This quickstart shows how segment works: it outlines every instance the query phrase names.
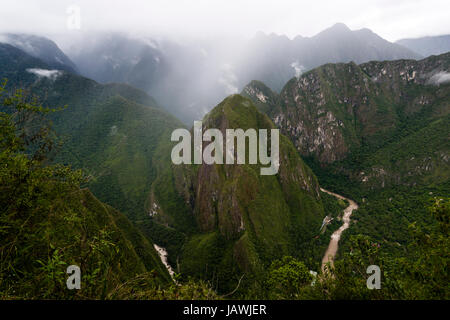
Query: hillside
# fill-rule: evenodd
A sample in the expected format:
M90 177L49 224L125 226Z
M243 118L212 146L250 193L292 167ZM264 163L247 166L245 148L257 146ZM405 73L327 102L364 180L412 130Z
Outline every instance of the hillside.
M369 29L351 30L344 24L338 23L311 37L298 36L291 40L285 36L272 34L268 35L260 33L252 39L248 46L249 49L246 53L245 64L237 69L243 71L239 78L247 82L254 78L260 80L274 90L280 92L286 82L292 77L327 63L347 63L352 61L358 64L374 60L418 59L422 56L398 44L392 43L382 38Z
M75 73L77 72L77 67L56 44L55 42L45 37L35 35L25 34L4 33L0 33L0 43L4 43L9 44L25 52L31 56L40 60L47 64L51 69L63 70Z
M445 296L447 291L439 285L439 276L447 277L445 271L425 275L424 263L440 269L446 262L444 257L446 236L436 246L441 253L435 255L433 262L426 260L417 259L436 244L421 241L421 232L436 230L442 221L430 214L430 206L438 204L444 207L450 193L449 136L450 84L447 79L450 68L449 53L417 61L409 60L340 64L327 64L290 80L285 86L279 96L274 96L272 91L261 82L252 82L243 90L243 94L252 99L261 110L265 110L275 123L292 141L317 176L321 186L345 195L357 201L360 207L352 216L350 227L341 237L337 266L340 282L332 296L341 299L366 296L365 285L352 276L357 268L363 269L378 259L379 265L384 264L385 276L394 280L379 297L420 297ZM330 290L325 286L323 296L330 296ZM401 272L402 267L405 271L415 267L415 273ZM449 210L443 208L440 214L447 216ZM356 281L347 287L349 281Z
M401 60L389 62L371 62L359 65L353 64L327 64L290 80L283 89L276 104L270 101L277 101L266 87L258 87L251 83L243 92L265 108L272 119L292 140L301 154L317 164L315 168L317 174L324 170L328 170L324 177L333 172L343 174L365 189L382 188L389 185L412 185L439 181L444 182L449 173L448 160L448 137L445 131L448 123L450 87L445 77L450 67L450 54L446 54L417 61L409 60Z
M123 214L101 202L87 189L79 189L82 178L81 172L59 165L48 165L48 158L54 139L45 122L39 120L43 113L35 104L26 103L18 92L13 100L4 93L3 87L0 87L1 103L0 121L2 129L0 133L0 202L3 208L0 218L0 236L2 240L0 247L0 298L5 299L100 299L111 298L125 283L137 277L148 276L146 284L149 288L170 284L171 280L151 242L140 233ZM67 276L66 269L70 265L77 265L82 271L82 289L73 291L67 290L66 283ZM23 119L31 119L39 129L29 127L29 122Z
M153 189L152 205L154 209L152 220L161 225L165 225L184 234L186 243L177 251L168 252L176 260L181 273L207 279L216 279L220 293L233 288L244 273L246 286L256 286L265 267L271 261L284 255L306 256L310 249L306 246L317 232L325 215L317 181L314 175L301 159L293 146L286 137L280 136L280 168L278 174L271 176L261 176L259 170L261 165L172 165L164 170L164 174L156 180ZM275 127L268 117L257 111L251 101L239 95L232 95L224 100L203 118L203 129L216 128L224 132L225 128L259 129ZM169 162L170 151L165 153L165 164Z
M2 45L2 62L7 67L0 70L0 78L8 78L8 88L25 87L30 99L35 96L43 106L61 107L68 106L64 111L49 115L56 133L60 136L63 143L56 155L55 162L69 164L76 168L83 169L89 180L86 186L90 188L99 199L115 207L134 220L139 216L146 215L145 203L156 174L153 164L155 151L160 143L170 142L170 131L183 126L180 122L160 109L154 99L142 91L125 84L110 84L102 85L92 80L64 71L51 75L42 73L49 70L49 66L19 50L8 45ZM36 69L41 71L40 75L29 71Z

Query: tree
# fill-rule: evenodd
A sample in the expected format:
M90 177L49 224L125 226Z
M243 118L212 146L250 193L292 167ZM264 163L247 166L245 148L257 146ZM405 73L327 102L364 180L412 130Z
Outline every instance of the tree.
M281 299L291 299L298 298L303 287L310 286L312 280L313 280L312 276L304 263L290 256L286 256L279 260L275 261L271 264L266 282L266 287L270 298Z

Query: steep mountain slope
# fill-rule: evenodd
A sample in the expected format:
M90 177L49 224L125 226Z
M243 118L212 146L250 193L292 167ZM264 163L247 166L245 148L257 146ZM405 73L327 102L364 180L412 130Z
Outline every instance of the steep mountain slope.
M345 64L327 64L290 80L281 92L279 105L267 105L268 113L274 121L292 140L302 155L312 158L323 166L333 163L335 168L339 168L367 187L383 187L387 184L397 183L411 184L418 183L418 175L424 175L448 177L448 134L445 134L445 128L448 123L450 87L446 77L450 68L450 54L446 54L418 61L406 60L387 62L371 62L359 65L353 63ZM265 87L265 96L249 95L261 105L268 94ZM255 91L257 86L251 84L243 91L247 93ZM400 147L405 151L392 152ZM424 150L433 151L428 155Z
M367 28L352 31L345 24L338 23L321 32L310 39L314 50L309 59L313 59L316 66L326 63L333 62L348 62L353 61L357 64L373 60L395 60L405 58L413 59L421 57L417 53L399 45L388 41L382 38ZM301 39L297 39L297 43L301 44Z
M359 65L353 64L328 64L312 70L288 82L278 97L267 87L259 82L251 82L242 92L255 101L261 110L265 110L286 135L290 138L319 179L321 186L348 196L358 202L359 208L352 216L350 227L342 234L337 259L341 267L337 274L355 274L355 268L348 268L350 260L358 256L358 245L372 248L362 252L361 273L377 254L392 263L389 267L383 264L386 277L398 272L391 271L400 264L403 271L416 267L421 246L424 242L429 244L425 261L432 256L437 265L426 270L438 270L435 274L419 275L423 269L418 267L414 273L408 272L398 278L408 286L414 282L416 287L410 294L416 296L426 292L425 287L441 276L445 277L446 253L431 254L431 247L439 247L440 240L427 242L419 230L436 230L437 222L429 212L430 205L445 201L450 193L449 136L450 114L450 53L417 61L407 60L372 62ZM344 299L341 289L346 285L338 285L337 292L339 297ZM387 290L401 296L397 288ZM448 216L448 208L441 213ZM448 237L442 236L442 242L447 241ZM360 288L367 289L362 282Z
M14 236L16 240L10 243L11 238L7 232L2 232L2 245L1 249L2 259L0 277L4 280L0 286L0 296L12 298L47 298L68 299L72 297L97 299L104 298L122 285L138 276L153 273L155 285L169 284L171 279L152 244L122 213L101 202L89 191L89 190L85 189L78 191L74 190L68 195L58 195L55 199L45 198L45 201L52 201L48 212L41 212L46 208L35 209L32 219L23 216L23 210L8 221L2 218L1 225L12 227L20 222L21 228ZM69 291L65 287L67 277L66 268L73 263L82 269L82 291ZM10 245L15 245L17 256L7 254ZM11 263L14 271L8 269L7 263ZM49 268L50 273L45 272L45 267ZM9 281L18 277L15 282ZM3 192L8 189L4 185ZM6 203L2 198L2 205Z
M246 274L246 283L251 284L261 275L264 267L274 259L289 254L299 256L309 251L305 246L316 235L325 214L322 206L318 183L312 172L303 162L293 146L286 137L280 135L280 166L278 174L269 176L260 175L260 165L206 165L170 165L156 181L153 187L152 206L152 221L167 226L185 234L186 242L179 251L178 264L182 274L217 279L220 291L232 289L242 274ZM268 117L257 111L251 101L239 95L232 95L227 98L206 115L203 121L203 129L218 128L225 135L225 129L271 129L275 127ZM166 164L169 160L170 150L165 154Z
M150 39L144 38L132 38L119 33L109 33L98 35L95 34L87 35L80 43L76 42L69 46L68 50L72 59L79 67L80 73L101 83L116 82L127 83L135 87L149 92L152 87L156 85L155 83L165 76L168 71L168 67L163 53L157 47L157 43Z
M41 60L53 69L64 70L72 72L77 72L77 68L73 62L68 58L52 40L44 37L26 34L18 34L7 33L3 34L0 34L0 43L6 43L24 51L31 56Z
M32 72L27 71L27 69L49 69L48 65L42 61L27 54L23 51L6 43L0 43L0 63L1 77L7 79L19 87L25 87L30 85L36 79Z
M395 42L418 53L425 57L432 55L437 55L445 53L450 51L450 35L443 35L439 36L433 36L417 38L407 39L402 39Z
M9 77L8 88L25 87L45 106L68 106L63 112L56 112L50 116L55 130L64 140L62 148L57 154L55 161L73 165L76 168L82 168L88 174L90 179L87 185L100 199L125 213L132 218L146 214L145 204L152 182L156 175L153 165L154 152L160 143L170 142L170 131L183 126L178 120L156 107L156 102L144 92L124 84L115 84L101 85L92 80L64 71L51 75L41 75L29 71L33 70L48 71L48 65L11 46L4 45L2 61L8 68L0 70L0 78Z
M20 92L11 99L0 86L0 121L2 129L0 133L0 202L2 209L0 216L0 236L2 240L0 246L0 297L7 299L20 299L89 298L93 299L104 298L137 276L152 275L151 280L146 284L156 286L170 283L170 278L152 245L131 223L123 214L98 200L86 189L80 189L81 173L66 167L48 164L48 148L42 149L37 158L34 146L43 144L52 145L53 140L45 121L41 122L39 107L34 104L23 101ZM81 271L81 289L72 291L66 289L66 268L71 265L77 265ZM29 118L32 124L22 120Z
M133 219L146 213L146 200L152 183L156 176L156 171L153 164L156 150L160 143L169 143L171 130L182 126L178 121L160 110L135 103L126 99L118 94L98 104L86 120L80 123L70 136L58 159L82 168L91 176L89 187L101 199L126 213Z
M281 101L279 95L268 87L261 81L253 80L249 84L245 86L241 93L241 95L251 99L259 111L264 113L270 115L275 108L281 104Z

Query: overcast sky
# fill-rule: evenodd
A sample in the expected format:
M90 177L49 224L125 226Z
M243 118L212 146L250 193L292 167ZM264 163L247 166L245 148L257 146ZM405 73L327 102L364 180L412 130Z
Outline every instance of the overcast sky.
M332 25L337 22L343 22L352 29L368 28L388 40L393 41L403 38L429 35L450 34L450 0L389 0L367 1L358 0L334 1L314 0L310 1L288 0L143 0L80 0L76 1L56 0L0 0L0 32L15 31L48 34L54 34L77 31L67 29L68 9L72 4L80 8L81 31L102 30L114 30L147 32L152 34L169 33L196 36L208 36L218 34L232 35L239 34L249 37L260 31L271 33L284 34L291 38L297 35L311 36Z

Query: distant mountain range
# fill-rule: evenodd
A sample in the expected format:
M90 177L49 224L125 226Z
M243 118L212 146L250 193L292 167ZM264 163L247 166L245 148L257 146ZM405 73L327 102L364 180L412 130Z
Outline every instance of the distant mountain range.
M156 38L118 33L104 33L83 35L65 46L70 58L63 53L54 42L43 37L20 34L0 34L0 42L6 42L43 61L51 68L75 72L102 83L116 82L129 84L146 92L157 99L161 105L184 122L189 123L200 118L227 95L241 91L252 80L260 80L278 93L289 79L311 69L327 63L354 62L358 64L374 60L419 59L432 53L437 54L447 51L450 42L447 36L420 39L404 40L392 43L382 38L368 29L352 30L342 23L338 23L312 37L298 36L291 40L285 36L259 33L249 41L235 38L228 38L221 41L175 41L165 38Z
M22 49L24 41L0 43L0 78L8 78L7 92L19 87L37 97L44 106L68 106L65 110L49 115L64 143L53 161L83 169L87 177L86 185L92 192L85 190L73 195L74 217L82 217L81 213L109 221L105 230L122 235L115 240L125 245L119 247L130 258L117 260L114 268L124 268L119 281L133 277L137 273L154 270L163 284L171 281L152 248L153 241L167 249L169 263L182 275L181 280L191 278L211 281L220 293L228 293L238 286L240 297L258 297L266 292L267 269L277 260L289 255L304 261L310 270L320 270L320 259L329 237L318 233L324 217L333 214L338 221L339 205L320 192L321 185L351 197L361 204L354 218L367 221L356 225L360 234L369 234L382 243L384 255L405 254L405 244L412 241L407 229L410 223L427 221L427 212L424 208L431 194L441 198L448 194L449 160L448 133L450 104L450 53L418 60L419 55L396 44L389 43L367 30L351 31L341 23L313 37L290 40L284 37L259 35L245 48L235 47L240 58L228 63L216 48L209 47L204 43L199 47L115 36L91 42L89 51L77 53L80 72L89 72L105 81L128 82L142 88L136 88L126 83L101 83L75 73L69 61L58 66L55 57L59 51L51 42L37 41L50 47L51 57L40 57L43 50ZM172 130L186 127L166 110L187 118L200 115L185 109L195 97L204 103L220 98L221 94L229 95L219 103L208 105L203 128L280 129L280 171L274 176L259 176L260 165L174 165L170 159ZM249 81L240 94L227 94L241 87L241 82L258 75L274 85L287 79L279 93L260 81ZM147 94L153 90L172 103L169 107ZM102 222L86 222L86 230L101 231ZM134 226L123 216L103 203L120 210L133 222ZM83 239L83 234L74 229L74 236ZM133 262L134 269L125 269L129 261ZM404 260L415 262L414 257L406 255Z
M353 31L343 24L339 23L310 38L298 36L291 40L284 36L258 34L249 41L236 38L194 41L177 41L116 33L89 34L65 47L73 63L55 49L53 42L48 41L49 51L35 50L46 43L42 38L20 35L9 35L7 42L42 60L52 67L56 67L76 69L83 75L101 83L116 82L126 83L143 90L153 96L168 110L186 123L200 118L227 95L238 92L251 80L260 80L274 90L278 92L289 79L306 71L326 63L349 62L361 63L374 60L418 59L422 56L402 46L383 39L368 29L364 29Z
M310 38L298 36L291 40L284 36L258 34L250 43L245 66L241 66L242 73L241 80L261 80L274 90L279 91L289 79L311 69L327 63L350 62L361 63L376 60L417 59L422 56L406 48L388 41L382 38L368 29L364 29L352 31L344 24L338 23Z
M439 36L431 36L418 38L398 40L396 43L401 45L414 51L420 54L425 57L432 55L437 55L448 52L450 51L450 35L443 35Z

